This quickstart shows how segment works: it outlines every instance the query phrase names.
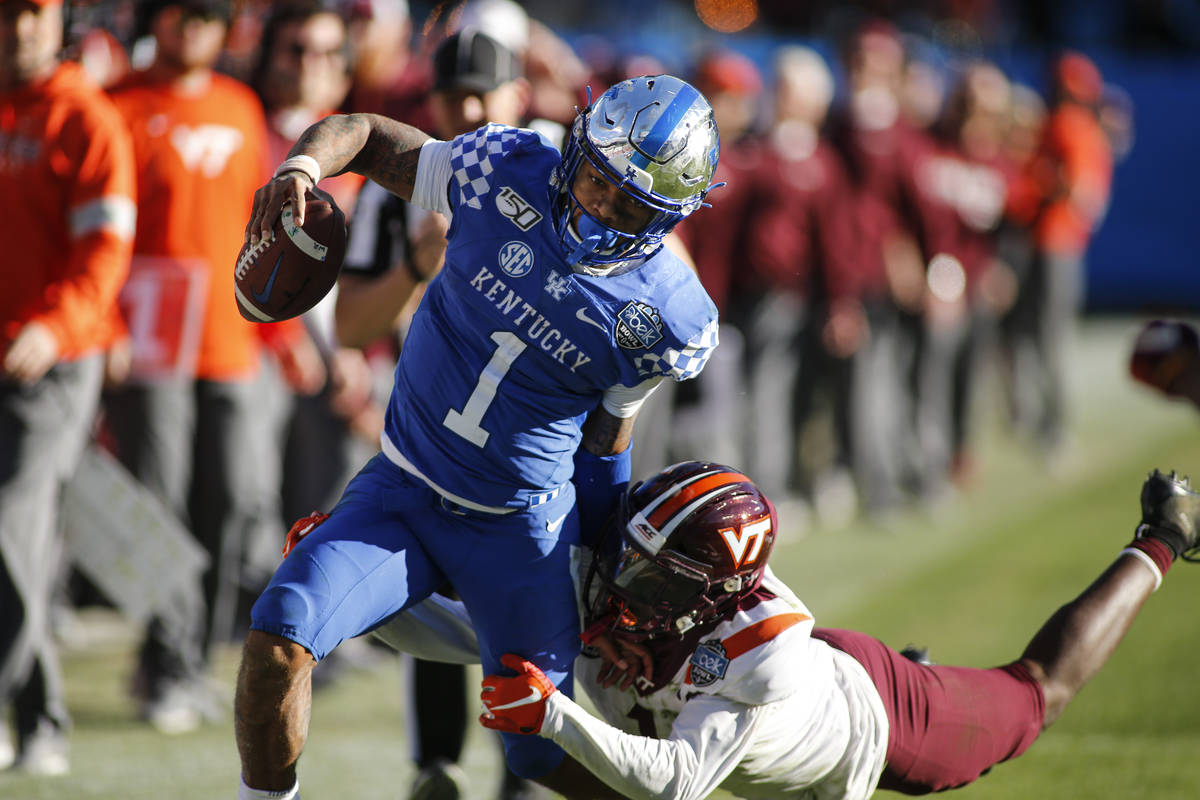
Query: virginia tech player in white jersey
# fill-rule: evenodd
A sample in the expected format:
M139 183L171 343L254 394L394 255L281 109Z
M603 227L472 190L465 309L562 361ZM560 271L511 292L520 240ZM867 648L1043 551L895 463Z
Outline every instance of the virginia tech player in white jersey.
M718 788L746 798L868 798L878 789L921 795L961 787L1026 751L1106 662L1176 558L1200 562L1200 496L1183 477L1153 471L1141 487L1142 516L1133 540L1082 594L1053 613L1015 660L988 669L945 665L907 657L865 633L817 627L806 607L766 567L777 529L776 509L747 476L718 464L685 461L633 486L620 501L586 561L580 592L586 647L575 667L596 714L565 698L536 666L516 653L502 656L505 672L483 678L481 724L497 730L546 738L563 748L580 772L607 785L563 792L574 797L691 798L704 798ZM398 645L421 634L428 654L445 659L473 649L469 620L447 600L413 609L403 627L385 626L382 638Z
M745 599L732 617L715 626L679 656L682 661L668 682L657 687L644 680L628 691L598 683L602 660L585 654L577 661L577 677L603 721L557 693L549 698L541 735L551 738L605 782L632 797L703 798L720 787L740 797L785 798L865 798L872 793L883 768L888 740L886 713L870 677L855 659L810 636L814 619L797 597L767 570L758 589Z
M719 787L744 797L864 798L872 794L883 768L888 742L888 716L870 676L854 658L812 636L815 622L807 608L766 566L778 526L774 508L746 476L721 465L687 461L637 485L624 500L594 552L579 559L586 642L605 630L643 642L653 656L654 674L626 689L613 681L600 682L603 660L588 646L575 664L578 677L598 717L557 691L546 697L540 735L553 741L605 783L630 797L704 798ZM436 660L472 662L477 646L463 606L436 596L376 631L380 638L398 649Z

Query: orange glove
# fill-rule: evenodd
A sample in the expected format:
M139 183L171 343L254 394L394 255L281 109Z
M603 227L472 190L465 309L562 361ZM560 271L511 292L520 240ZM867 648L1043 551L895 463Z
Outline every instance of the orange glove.
M545 715L545 700L558 689L535 664L516 655L506 654L501 657L502 664L518 673L513 677L490 675L484 679L481 699L486 711L480 715L480 723L486 727L509 733L534 734L540 731Z
M315 511L309 515L295 522L289 531L286 537L285 545L282 551L283 556L287 557L303 537L329 518L329 514Z

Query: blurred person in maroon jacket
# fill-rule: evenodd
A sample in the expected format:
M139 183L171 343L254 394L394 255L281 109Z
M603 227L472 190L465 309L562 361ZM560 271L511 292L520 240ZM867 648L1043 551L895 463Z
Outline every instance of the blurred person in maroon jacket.
M1013 302L1017 288L1011 268L997 255L997 243L1014 169L1004 150L1010 119L1011 87L1004 73L987 62L965 64L934 128L934 145L915 162L916 184L930 215L936 215L949 234L928 264L925 326L922 347L924 352L922 437L928 461L960 485L973 476L973 459L970 446L971 417L979 364L992 324Z
M343 103L351 86L352 53L347 23L339 13L322 0L293 0L274 9L265 21L258 56L251 70L249 82L259 96L267 116L269 163L282 161L295 140L313 123L335 112ZM351 218L355 198L362 183L362 177L347 174L322 180L320 188L330 193L347 218Z
M852 188L842 160L824 138L821 130L833 98L834 80L825 59L808 47L790 46L776 52L772 126L764 140L755 189L744 224L743 268L736 304L746 340L746 383L750 392L746 460L757 474L770 475L775 497L814 500L828 521L853 511L850 376L850 357L861 347L867 330L858 298ZM802 426L808 421L817 389L826 389L832 401L836 445L831 464L801 463L799 441Z
M703 455L729 463L744 463L748 447L743 441L747 403L753 399L744 382L743 325L749 321L744 303L738 297L746 264L747 230L766 151L755 131L763 92L763 79L756 65L747 57L732 50L714 50L701 57L692 76L693 85L709 99L722 137L722 155L714 181L725 183L707 198L713 209L707 220L685 220L676 230L691 255L702 283L719 310L721 322L721 342L701 376L688 384L680 384L675 391L672 459L694 459Z
M246 584L260 587L278 562L278 523L287 527L316 508L333 505L358 464L376 450L382 412L372 397L372 370L360 349L341 346L334 331L335 291L298 319L310 357L298 370L285 363L262 371L257 387L268 455L258 466L269 492L262 500L272 519L257 535L250 559L256 573ZM364 25L362 18L348 24L336 5L316 0L295 0L263 10L260 41L248 70L250 83L261 99L267 118L268 163L282 163L295 140L308 126L341 108L351 84L351 24ZM322 178L320 188L329 193L350 220L363 178L346 173ZM319 688L333 683L347 663L346 653L334 652L314 678ZM364 24L383 24L369 19Z
M352 85L343 105L347 112L365 112L381 114L427 130L433 127L427 100L433 79L428 52L423 52L414 47L413 28L408 0L340 0L341 12L347 20L353 61Z
M320 360L311 379L300 380L286 373L266 373L262 386L264 400L271 397L278 415L276 450L282 452L281 475L274 485L280 489L281 517L285 525L308 514L314 507L328 507L335 503L357 464L377 449L378 432L370 422L379 415L371 403L372 373L361 349L341 346L334 330L335 291L300 318ZM269 163L281 163L300 134L312 124L334 112L341 105L351 84L351 57L348 25L332 6L319 0L296 0L276 7L265 22L259 57L252 71L252 85L262 100L267 119ZM350 220L363 179L357 175L345 173L323 178L320 183Z
M1113 165L1113 149L1100 120L1104 86L1100 71L1092 61L1080 53L1066 52L1053 63L1051 105L1036 151L1014 185L1013 217L1029 229L1034 249L1029 272L1022 282L1010 324L1016 421L1032 435L1039 448L1053 461L1062 457L1066 436L1066 408L1065 363L1083 296L1085 257L1090 238L1107 210Z
M854 189L854 222L858 247L858 293L870 331L867 350L860 356L863 366L855 371L871 381L872 391L856 391L856 397L871 408L861 417L875 428L861 435L873 498L863 498L867 505L883 510L894 504L906 491L929 497L944 479L928 464L919 435L921 350L927 300L926 264L950 236L944 218L932 213L915 182L915 164L931 146L928 132L914 127L904 114L901 101L907 56L897 30L888 23L874 19L857 28L845 41L842 54L847 77L847 98L831 117L830 136L845 161Z

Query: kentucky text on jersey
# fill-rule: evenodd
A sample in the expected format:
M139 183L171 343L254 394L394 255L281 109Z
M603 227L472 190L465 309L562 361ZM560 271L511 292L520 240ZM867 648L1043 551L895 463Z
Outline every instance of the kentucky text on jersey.
M580 367L592 360L557 328L551 326L549 321L487 268L483 266L469 284L495 305L506 316L511 318L517 331L574 372Z

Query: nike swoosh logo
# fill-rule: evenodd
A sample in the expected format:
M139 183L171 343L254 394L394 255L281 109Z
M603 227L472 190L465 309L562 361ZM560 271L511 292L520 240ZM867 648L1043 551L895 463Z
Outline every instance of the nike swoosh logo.
M252 290L251 294L256 301L260 303L265 303L270 297L282 259L282 252L277 259L267 282L261 294Z
M543 699L543 695L539 689L535 687L530 687L530 694L526 697L516 701L503 705L491 706L489 710L504 710L532 704L539 702Z
M595 327L608 334L608 330L604 325L588 316L586 308L581 308L576 311L576 316L579 320Z
M546 528L549 533L555 533L565 519L566 514L564 514L555 519L547 521Z

